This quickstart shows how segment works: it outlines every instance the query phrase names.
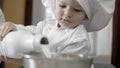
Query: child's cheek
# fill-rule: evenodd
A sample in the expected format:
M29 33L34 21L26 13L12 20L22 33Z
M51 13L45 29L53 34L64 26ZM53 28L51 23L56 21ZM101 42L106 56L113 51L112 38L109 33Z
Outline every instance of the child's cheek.
M57 11L56 13L56 17L59 21L62 17L62 12L61 11Z

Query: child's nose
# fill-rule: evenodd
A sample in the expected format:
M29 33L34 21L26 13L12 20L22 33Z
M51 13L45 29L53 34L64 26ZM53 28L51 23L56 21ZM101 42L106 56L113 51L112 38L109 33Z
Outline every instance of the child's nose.
M72 17L73 15L71 10L70 9L66 9L64 12L64 17L68 19Z

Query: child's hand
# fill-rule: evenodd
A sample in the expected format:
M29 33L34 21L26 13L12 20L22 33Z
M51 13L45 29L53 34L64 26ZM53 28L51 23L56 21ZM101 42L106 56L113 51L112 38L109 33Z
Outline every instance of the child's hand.
M2 40L6 34L7 34L12 31L15 31L16 30L16 26L11 22L6 22L0 26L0 40Z

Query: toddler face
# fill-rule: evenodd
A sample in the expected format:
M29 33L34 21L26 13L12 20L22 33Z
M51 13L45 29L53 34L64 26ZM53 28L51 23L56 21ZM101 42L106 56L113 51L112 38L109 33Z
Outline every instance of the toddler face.
M56 13L56 17L58 22L60 26L68 28L73 28L79 25L81 21L82 22L85 18L85 13L83 9L80 5L76 0L58 0L57 3L56 7L56 11L55 11Z

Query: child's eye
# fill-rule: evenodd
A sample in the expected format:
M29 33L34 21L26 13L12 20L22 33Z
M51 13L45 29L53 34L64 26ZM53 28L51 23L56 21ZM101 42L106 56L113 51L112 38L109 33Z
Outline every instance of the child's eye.
M60 5L61 8L66 8L66 5Z
M79 9L74 9L75 12L81 12L83 10Z

